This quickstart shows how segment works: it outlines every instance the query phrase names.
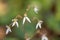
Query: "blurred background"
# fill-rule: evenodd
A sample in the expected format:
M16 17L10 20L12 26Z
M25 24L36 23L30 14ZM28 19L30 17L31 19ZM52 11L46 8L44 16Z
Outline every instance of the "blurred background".
M3 40L3 39L6 40L26 40L25 36L27 36L27 38L32 38L29 40L41 40L41 35L44 35L42 34L47 33L47 36L49 40L60 40L60 0L0 0L0 39ZM24 16L24 12L25 14L27 7L29 10L28 9L27 13L28 16L31 20L35 17L40 20L43 20L42 28L41 29L37 29L36 31L36 23L39 21L35 20L31 22L33 23L30 23L26 22L23 27L22 23L23 19L22 19L19 19L18 24L19 22L19 28L15 28L17 27L15 25L12 29L11 27L12 32L7 35L5 33L6 30L5 25L9 25L12 21L12 19L16 17L17 15L21 15L22 17L23 18ZM34 11L34 7L37 7L38 9L38 13L35 13Z

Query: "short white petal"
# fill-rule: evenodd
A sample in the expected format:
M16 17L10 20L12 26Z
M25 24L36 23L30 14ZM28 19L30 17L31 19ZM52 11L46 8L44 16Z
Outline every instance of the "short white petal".
M11 20L14 21L14 19Z
M37 14L38 12L38 8L35 7L34 10Z
M43 37L42 40L48 40L48 38L47 37Z
M10 28L7 24L6 27L7 29Z

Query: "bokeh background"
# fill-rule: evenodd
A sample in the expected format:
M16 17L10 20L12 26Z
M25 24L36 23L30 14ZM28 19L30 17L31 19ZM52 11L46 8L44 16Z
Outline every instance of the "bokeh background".
M0 36L2 31L2 34L3 37L4 35L6 36L1 38L3 39L6 40L25 40L25 35L27 32L28 37L31 37L31 40L41 40L41 32L42 34L45 33L45 30L49 39L50 40L60 40L60 0L0 0ZM36 30L36 26L37 20L31 21L33 22L31 24L27 22L26 22L24 26L22 24L23 19L19 19L18 24L19 22L19 28L15 28L17 27L15 25L12 29L11 27L12 31L12 32L7 35L6 35L4 33L5 29L4 31L5 27L4 29L5 25L9 25L12 21L12 19L16 17L18 14L22 16L23 17L24 17L24 13L25 13L28 6L28 4L30 8L28 12L27 13L28 17L32 20L34 16L35 18L36 16L36 18L44 21L42 25L42 28L40 32L40 29ZM34 11L34 7L37 6L39 11L38 10L38 14L37 15ZM36 32L39 31L39 33ZM3 29L4 30L2 30L2 29Z

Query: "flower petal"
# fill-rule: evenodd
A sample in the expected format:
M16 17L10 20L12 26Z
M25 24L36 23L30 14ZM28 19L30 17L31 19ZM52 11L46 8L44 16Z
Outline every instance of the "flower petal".
M37 22L36 29L37 29L39 25Z
M39 28L41 28L41 23L37 23L39 24Z
M28 40L30 40L30 38L25 39Z
M24 16L23 21L23 25L24 25L26 18Z
M15 22L13 22L12 27L17 23Z
M26 18L29 23L31 23L30 19L27 17Z
M7 30L6 29L6 34L9 34L7 33L12 32L9 26L6 26Z
M38 10L35 6L34 10L37 14L38 12Z
M48 40L48 39L44 34L42 37L42 40Z
M16 24L17 28L19 26L17 21Z

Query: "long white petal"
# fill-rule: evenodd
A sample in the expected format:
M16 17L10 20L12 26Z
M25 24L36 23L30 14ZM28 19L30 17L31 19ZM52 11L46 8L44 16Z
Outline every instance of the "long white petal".
M41 28L41 24L39 22L38 25L39 23L39 28Z
M10 28L9 27L6 31L6 35L7 34L10 32L12 32Z
M38 29L39 25L37 22L36 29Z
M31 23L30 19L27 17L26 18L29 23Z
M16 26L19 27L18 22L16 22Z
M23 25L24 25L26 18L24 16L23 21Z
M9 30L11 32L12 32L10 28Z
M17 23L15 22L13 22L12 27Z
M7 35L9 31L9 30L7 28L6 33Z

